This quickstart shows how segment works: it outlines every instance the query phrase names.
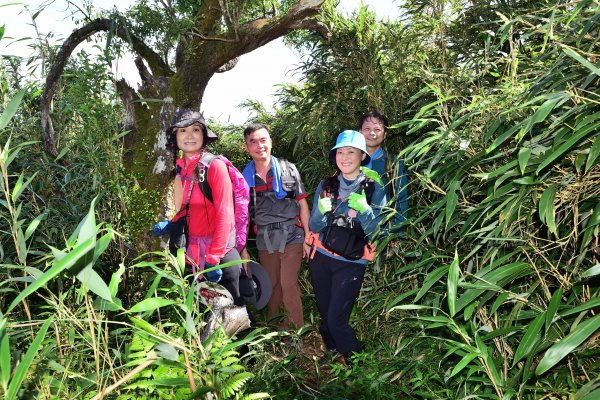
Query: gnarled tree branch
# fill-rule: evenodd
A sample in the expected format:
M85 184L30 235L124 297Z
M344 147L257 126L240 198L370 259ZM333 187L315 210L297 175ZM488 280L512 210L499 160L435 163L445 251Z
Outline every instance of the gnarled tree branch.
M120 25L115 25L115 21L108 19L97 19L76 30L67 38L61 47L51 68L46 78L46 81L41 99L40 112L44 138L44 146L47 153L54 157L58 154L55 143L53 126L50 116L50 108L55 91L60 77L70 56L77 46L96 33L103 31L114 31L115 35L131 44L134 51L146 60L154 74L165 76L169 76L174 73L165 62L148 46L140 39L133 35Z

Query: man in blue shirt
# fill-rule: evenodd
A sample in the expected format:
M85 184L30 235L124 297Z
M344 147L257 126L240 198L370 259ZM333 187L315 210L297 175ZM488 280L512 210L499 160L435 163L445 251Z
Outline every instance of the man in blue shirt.
M383 143L387 135L388 120L383 114L376 110L363 113L360 119L359 130L365 138L367 151L371 157L371 161L364 166L375 171L379 174L387 187L388 193L388 198L392 200L392 205L396 211L394 218L392 217L391 232L401 237L402 224L406 218L408 209L408 201L407 188L408 180L403 160L398 158L394 161L389 160L388 152L383 148Z

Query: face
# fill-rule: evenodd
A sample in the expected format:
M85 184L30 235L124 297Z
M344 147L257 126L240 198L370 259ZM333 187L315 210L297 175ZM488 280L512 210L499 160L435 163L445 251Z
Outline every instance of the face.
M354 147L347 146L336 149L336 164L342 173L345 178L352 180L358 176L360 172L360 167L362 160L364 160L366 156L362 151Z
M368 152L371 154L380 148L386 136L385 126L384 126L383 122L376 118L367 118L363 123L361 127L360 131L365 138Z
M202 127L198 122L190 126L181 128L176 128L176 133L177 147L183 151L185 157L188 157L196 155L200 153L202 149L204 136Z
M264 128L260 128L252 133L246 137L245 145L246 149L252 158L255 162L260 161L264 161L270 159L272 146L272 142L268 131Z

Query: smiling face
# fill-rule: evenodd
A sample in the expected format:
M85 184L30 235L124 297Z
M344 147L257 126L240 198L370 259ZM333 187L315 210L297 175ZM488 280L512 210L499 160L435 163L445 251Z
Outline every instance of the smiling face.
M246 137L245 144L246 149L252 158L256 162L270 160L271 155L272 143L269 133L266 129L260 128L251 133Z
M366 155L360 150L354 147L347 146L336 149L336 165L340 170L344 178L350 180L354 180L359 175L360 171L361 162L365 159Z
M365 120L361 126L360 131L363 135L365 137L367 150L369 153L371 155L380 148L383 142L386 137L386 130L383 122L377 118L370 117Z
M203 127L198 123L196 123L187 127L176 128L175 132L177 143L177 147L184 152L183 153L186 158L199 154L201 152L204 140L204 134Z

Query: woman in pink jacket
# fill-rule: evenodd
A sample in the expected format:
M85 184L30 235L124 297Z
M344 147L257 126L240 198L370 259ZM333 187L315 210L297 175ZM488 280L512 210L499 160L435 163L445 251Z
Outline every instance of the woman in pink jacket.
M234 206L231 182L226 164L218 158L214 158L203 148L217 139L217 135L208 128L201 113L190 109L182 109L175 116L172 124L167 130L167 146L173 150L176 158L174 192L174 204L179 211L172 220L174 222L185 217L187 212L189 239L186 255L186 265L196 280L198 272L225 263L241 259L235 247ZM239 289L241 264L203 274L208 280L220 283L230 292L236 305L240 306L244 304ZM212 193L212 202L205 196L199 185L206 180Z

